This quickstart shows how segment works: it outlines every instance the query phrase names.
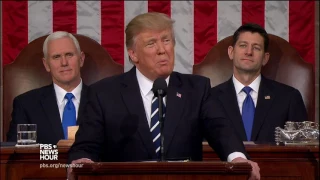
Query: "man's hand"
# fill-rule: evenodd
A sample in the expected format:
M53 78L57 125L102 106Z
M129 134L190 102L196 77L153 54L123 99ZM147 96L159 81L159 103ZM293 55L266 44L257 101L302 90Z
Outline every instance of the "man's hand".
M252 167L251 176L250 174L249 180L260 180L260 169L257 163L243 158L239 157L232 160L233 163L240 162L245 162L249 163Z
M91 159L85 158L80 158L82 159L78 159L71 162L71 164L81 164L90 163L94 163ZM68 180L72 180L75 178L70 174L72 173L72 169L70 166L67 170L67 178Z

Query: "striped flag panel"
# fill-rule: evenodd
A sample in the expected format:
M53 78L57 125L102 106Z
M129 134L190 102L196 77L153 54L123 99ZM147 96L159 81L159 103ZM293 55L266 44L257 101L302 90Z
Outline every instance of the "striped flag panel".
M37 38L57 30L62 30L85 35L90 37L102 45L110 54L115 61L123 65L125 71L128 71L132 66L128 58L125 45L125 25L135 16L141 13L157 11L165 13L172 17L175 21L174 29L176 36L176 47L175 51L176 55L175 70L184 73L192 73L192 65L201 62L207 53L217 42L230 35L242 24L248 22L254 22L259 24L266 28L267 32L281 37L287 40L298 52L305 61L315 64L315 1L251 1L247 0L241 1L172 1L168 0L160 1L81 1L2 1L2 58L2 63L5 65L11 63L23 48L29 43Z

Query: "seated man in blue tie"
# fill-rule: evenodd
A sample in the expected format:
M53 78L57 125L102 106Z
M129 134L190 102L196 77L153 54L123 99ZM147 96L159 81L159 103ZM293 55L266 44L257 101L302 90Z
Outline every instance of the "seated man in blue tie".
M229 58L233 61L233 76L227 81L212 88L211 92L216 102L221 104L223 110L231 121L239 137L244 141L275 142L275 127L283 127L286 121L302 121L307 120L307 113L300 92L294 88L266 78L261 73L262 66L266 65L269 59L269 55L268 48L269 40L267 32L260 26L256 24L245 24L237 29L233 36L233 44L228 49Z
M121 75L104 79L90 86L88 92L88 101L82 121L77 132L75 141L69 152L69 163L108 162L139 161L177 159L190 159L196 161L202 160L202 140L205 135L210 145L223 161L247 162L252 165L252 179L260 179L259 168L257 163L248 160L242 141L235 135L229 123L216 105L212 103L210 96L210 82L208 78L187 74L183 74L173 71L174 65L174 50L175 42L173 26L174 21L164 14L160 13L146 13L137 16L130 21L125 30L127 52L134 66L131 70ZM163 125L159 120L160 104L163 99L162 111L165 115ZM156 95L166 92L163 98ZM160 77L163 81L158 81ZM159 86L158 82L162 82Z
M37 142L40 143L56 144L61 139L67 139L67 127L78 124L77 119L79 113L83 107L86 101L86 91L87 87L82 81L80 73L80 69L83 65L85 57L84 53L80 49L79 43L73 35L67 32L58 31L49 35L44 42L43 47L43 51L44 57L42 61L46 71L51 74L53 83L49 85L27 92L16 97L13 102L13 107L12 118L7 136L7 141L17 141L17 124L37 124Z

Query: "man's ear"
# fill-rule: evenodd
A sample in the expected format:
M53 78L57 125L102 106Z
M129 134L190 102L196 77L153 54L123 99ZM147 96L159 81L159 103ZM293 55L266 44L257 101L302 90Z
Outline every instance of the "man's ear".
M270 53L268 52L267 51L264 55L264 56L262 64L264 67L268 62L270 57Z
M80 56L80 67L84 67L83 66L85 58L85 55L83 51L81 51Z
M136 52L132 49L130 48L131 49L127 49L128 54L134 64L138 63L138 60Z
M229 46L228 49L228 55L230 60L233 60L233 56L234 50L233 46Z
M42 58L43 64L47 72L50 72L50 68L48 64L46 59L44 58Z

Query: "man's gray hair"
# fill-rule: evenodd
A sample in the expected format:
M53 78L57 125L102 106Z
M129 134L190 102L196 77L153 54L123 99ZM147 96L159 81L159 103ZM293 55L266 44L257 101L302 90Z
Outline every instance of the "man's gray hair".
M62 38L67 37L71 38L74 43L75 46L79 54L81 51L80 46L78 40L70 33L63 31L57 31L53 33L48 36L45 40L43 46L43 50L44 58L47 59L48 53L47 55L48 51L48 43L53 40Z

